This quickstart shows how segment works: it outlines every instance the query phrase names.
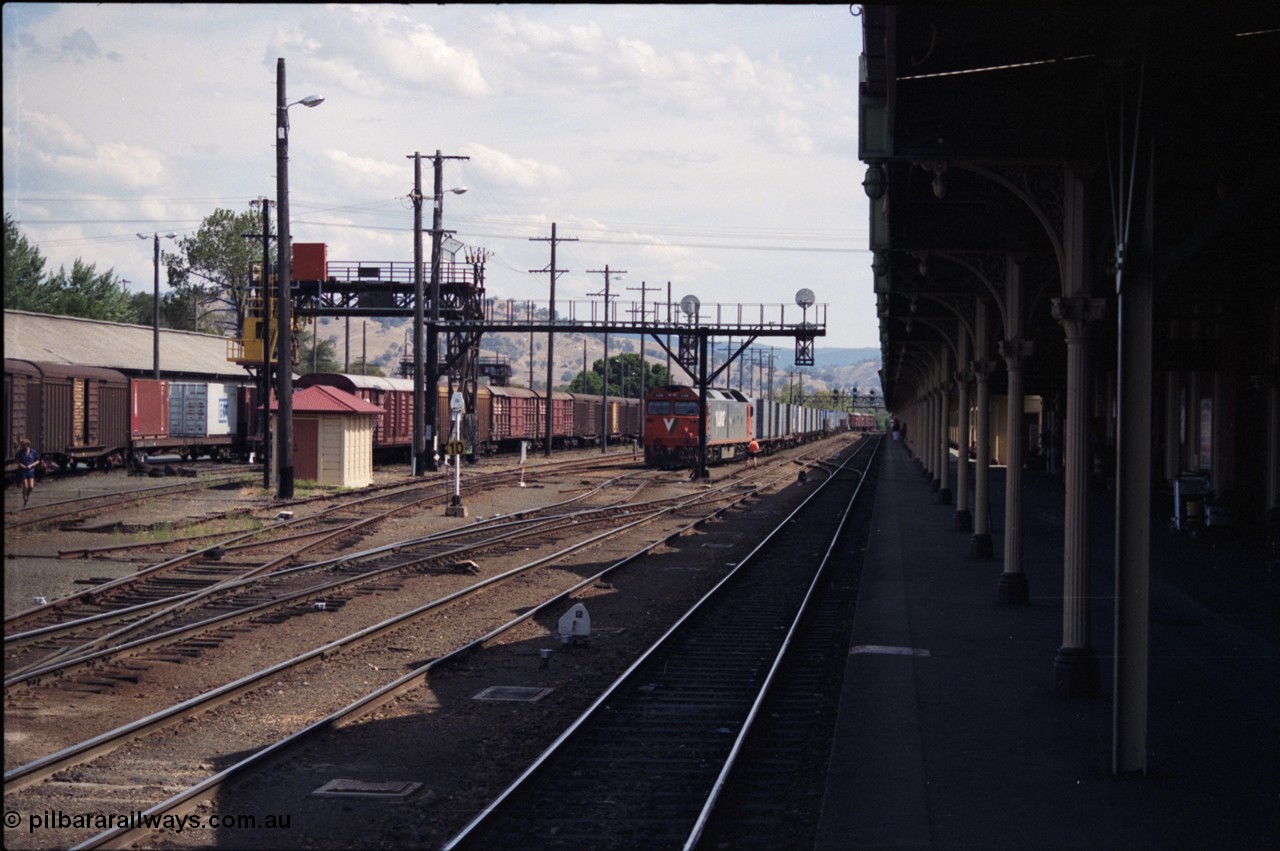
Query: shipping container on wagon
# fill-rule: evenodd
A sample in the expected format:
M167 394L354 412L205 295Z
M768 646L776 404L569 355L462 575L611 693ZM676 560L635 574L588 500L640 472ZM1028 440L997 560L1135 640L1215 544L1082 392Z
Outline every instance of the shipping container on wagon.
M132 443L135 448L150 448L168 439L170 422L169 407L169 382L164 380L146 379L133 379L130 383L130 419Z
M225 438L236 434L236 385L223 383L170 382L168 398L169 421L168 432L171 437L196 438Z

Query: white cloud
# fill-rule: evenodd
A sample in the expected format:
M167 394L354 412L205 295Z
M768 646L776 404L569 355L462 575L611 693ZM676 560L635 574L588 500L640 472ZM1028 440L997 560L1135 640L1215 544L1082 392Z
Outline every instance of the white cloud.
M543 188L557 185L568 179L568 174L563 168L530 158L517 157L478 143L472 143L464 147L464 155L470 156L474 163L471 170L493 181L496 187L511 186L526 188Z
M471 157L445 163L446 188L466 183L472 191L445 204L446 227L498 253L490 268L489 285L530 299L545 295L545 279L527 273L546 264L550 223L582 241L562 245L562 292L583 295L599 288L599 267L628 268L628 284L646 281L715 302L789 303L798 279L844 310L840 335L873 346L878 338L866 245L866 202L856 155L857 22L844 7L581 5L153 5L54 3L4 5L3 108L5 205L55 266L82 256L135 281L150 281L150 251L133 233L171 228L187 233L217 206L244 210L248 198L275 193L274 105L277 59L287 59L289 97L323 94L327 103L315 110L291 109L290 170L292 208L298 239L329 242L331 257L407 261L413 151Z
M13 136L5 141L30 146L38 153L47 157L71 154L87 156L92 152L92 145L87 137L73 126L71 122L60 116L31 110L20 110L12 130L6 121L6 132L11 132Z
M323 153L330 163L335 166L349 183L359 185L367 185L368 179L383 180L403 179L405 172L404 166L398 162L393 163L370 157L356 156L342 150L326 149Z

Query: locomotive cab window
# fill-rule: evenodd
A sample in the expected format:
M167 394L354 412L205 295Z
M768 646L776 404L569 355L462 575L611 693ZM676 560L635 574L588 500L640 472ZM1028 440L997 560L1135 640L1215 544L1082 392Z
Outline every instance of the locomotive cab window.
M648 402L647 414L653 416L662 416L669 415L671 411L671 402L664 400L653 400Z
M698 402L694 401L678 401L674 403L674 414L678 416L697 416L699 412Z

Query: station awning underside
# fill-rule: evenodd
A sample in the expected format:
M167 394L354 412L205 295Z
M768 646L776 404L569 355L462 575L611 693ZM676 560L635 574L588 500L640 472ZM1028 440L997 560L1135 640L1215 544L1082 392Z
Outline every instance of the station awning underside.
M908 405L925 383L925 366L940 350L952 352L966 322L972 328L980 297L990 297L995 342L1002 339L1000 280L1009 257L1018 257L1026 286L1022 327L1036 354L1026 362L1026 393L1045 396L1060 391L1065 374L1064 332L1052 314L1051 300L1062 295L1063 271L1085 281L1090 296L1107 300L1109 321L1099 322L1090 344L1101 369L1114 351L1116 268L1126 262L1116 246L1138 241L1126 228L1136 205L1149 206L1157 336L1156 368L1214 369L1213 333L1180 334L1193 323L1266 341L1265 322L1250 297L1280 288L1280 13L1275 4L1246 2L1205 6L1150 7L1036 4L863 6L863 77L860 96L860 158L867 164L886 401ZM1083 200L1067 201L1068 176L1084 187ZM1074 240L1085 249L1063 253L1062 243Z

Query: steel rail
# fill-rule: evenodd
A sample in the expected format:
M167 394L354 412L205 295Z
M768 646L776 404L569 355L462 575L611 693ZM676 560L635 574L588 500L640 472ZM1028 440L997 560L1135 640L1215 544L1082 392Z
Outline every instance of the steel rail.
M838 544L843 536L850 517L857 502L866 476L859 472L858 482L846 505L797 612L732 745L728 755L711 789L683 847L683 851L693 851L701 838L708 822L757 718L791 647L802 620L808 612ZM870 454L866 460L868 466L874 462L882 443L882 438L878 438L870 444ZM842 465L832 472L831 481L848 466ZM855 452L850 461L860 453Z
M249 474L230 474L224 476L156 486L117 493L86 496L43 505L27 512L7 512L4 523L7 529L19 528L53 522L81 514L85 510L84 503L110 499L109 508L170 493L200 490L223 485L238 481L250 482L254 480ZM42 513L44 508L51 507L60 508L78 503L78 507L51 514Z
M656 548L684 535L757 494L759 488L737 494L738 498L658 539L580 581L478 638L428 662L282 739L258 750L238 762L143 812L142 817L149 818L153 816L187 811L225 784L257 769L273 759L345 721L352 721L389 703L423 685L429 672L437 668L462 659L472 652L606 576L632 563ZM75 846L79 849L125 847L142 840L152 832L147 828L125 826L106 831ZM530 564L538 566L578 548L592 545L615 533L606 532L560 553L552 554ZM706 492L687 499L689 504L706 497ZM682 506L672 506L661 513L674 513ZM518 569L502 576L517 574Z
M33 683L49 675L62 675L72 668L138 653L154 647L166 645L198 634L256 618L268 612L296 607L319 596L331 597L334 590L357 587L418 566L427 562L448 561L535 535L541 535L567 528L585 528L591 524L613 520L619 515L658 510L657 506L684 498L666 498L636 505L603 507L544 518L523 519L477 529L473 527L415 541L382 546L361 554L348 555L323 564L329 568L351 563L362 558L380 558L391 552L402 552L427 543L436 543L449 537L459 537L481 531L501 530L505 525L515 527L497 536L440 551L423 554L418 558L309 586L265 602L228 612L148 636L68 658L61 657L41 667L28 667L5 679L4 688ZM315 569L315 565L304 565L286 569L263 577L245 578L229 585L226 590L234 590L262 579L276 578L306 569ZM704 495L712 502L716 497Z
M362 494L358 499L324 509L317 513L270 524L262 528L234 535L217 542L154 564L136 572L10 615L4 619L4 629L7 634L18 624L41 618L136 582L173 569L248 539L294 525L312 522L329 513L370 501L388 498L418 489L437 489L447 493L452 485L443 479L424 482L376 486L380 489L397 490L392 494ZM592 470L599 469L601 465L599 458L591 462L578 459L540 464L532 475L559 474L579 466ZM501 470L482 474L486 483L519 476L518 470ZM309 502L336 498L332 494L307 500L299 500L280 504L299 505ZM68 550L66 557L91 554L91 550Z
M752 563L753 558L801 514L818 495L837 478L832 475L819 484L809 496L772 530L724 577L701 598L662 635L651 647L642 654L573 722L502 792L458 833L442 846L442 851L452 851L460 846L550 762L593 718L647 662L655 656L684 626ZM850 464L864 447L859 447L845 462ZM758 697L752 707L759 706ZM727 775L727 769L720 774ZM698 831L702 823L700 817Z
M679 509L684 506L707 498L705 493L689 497L672 506L658 509L633 521L577 542L556 552L496 575L330 642L125 725L5 772L4 777L4 794L14 793L63 769L111 751L125 743L190 715L208 709L306 664L331 657L341 651L408 623L437 609L555 561ZM691 528L709 518L702 518L685 528ZM740 494L743 500L754 492ZM554 597L561 598L565 592L559 592ZM661 541L647 546L646 551ZM529 612L519 619L527 619Z
M363 518L319 537L306 545L231 578L213 583L197 591L191 596L127 624L115 631L95 638L84 644L59 650L36 663L48 667L65 660L97 651L105 643L128 635L147 625L176 613L242 580L254 577L292 563L302 554L354 533L360 529L380 522L404 510L437 498L437 494L429 493L406 504L401 504L369 518ZM14 678L25 674L34 667L30 665L12 672L6 678L6 684ZM223 547L216 546L203 549L193 556L208 554ZM507 470L496 476L515 476ZM564 472L563 468L553 471L558 475ZM570 468L583 462L571 462ZM599 465L589 465L589 469L596 469ZM430 489L430 484L422 489ZM358 500L357 504L368 500Z
M385 545L312 563L285 568L258 578L265 580L287 575L300 570L316 570L410 546L416 546L474 533L478 530L499 526L499 518L495 517L468 526L435 533L423 537ZM56 635L61 632L71 632L138 611L157 608L167 603L190 598L197 592L185 592L117 610L113 610L5 636L3 643L16 645ZM609 480L572 498L526 510L513 512L501 517L502 523L529 515L538 514L577 502L623 478ZM131 577L124 577L82 592L78 596L113 587ZM226 589L236 590L242 583L234 579L228 581ZM223 553L233 550L237 546L224 541Z
M276 570L262 575L264 570L292 560L287 556L192 592L166 598L162 601L131 607L135 611L166 607L112 632L75 646L62 649L7 674L4 681L6 688L93 661L113 656L126 650L135 652L151 645L175 640L189 633L201 631L259 615L272 608L281 609L333 587L358 584L376 579L381 574L408 569L414 563L402 563L383 570L340 579L319 588L311 588L264 603L134 641L102 647L105 641L123 637L165 616L175 615L219 592L239 590L249 584L298 572L342 565L365 558L377 558L387 553L435 543L453 537L463 537L505 526L492 519L459 529L395 543L315 563ZM635 474L630 473L608 480L578 496L519 514L533 514L572 504ZM40 630L40 637L46 640L56 634L77 631L92 619L102 619L99 615ZM503 537L490 541L482 541L466 547L458 547L446 554L434 554L429 558L441 558L491 546L506 541ZM386 514L352 524L332 534L349 534L350 528L376 521ZM23 633L11 637L16 644L31 633ZM528 522L552 522L543 517ZM324 542L313 542L306 550ZM403 504L392 511L404 510Z

